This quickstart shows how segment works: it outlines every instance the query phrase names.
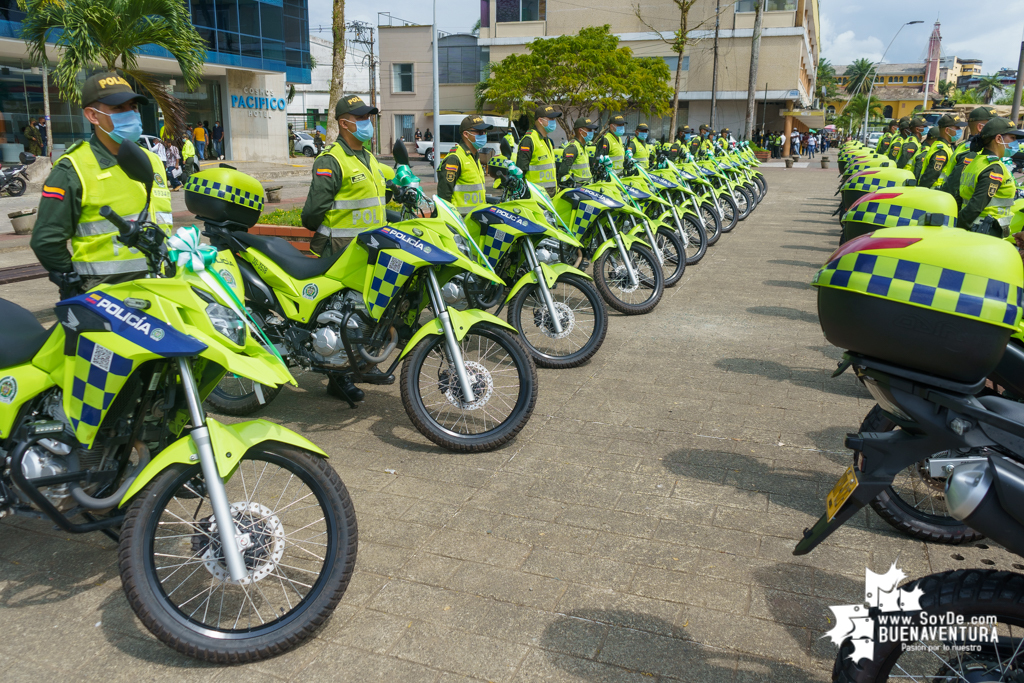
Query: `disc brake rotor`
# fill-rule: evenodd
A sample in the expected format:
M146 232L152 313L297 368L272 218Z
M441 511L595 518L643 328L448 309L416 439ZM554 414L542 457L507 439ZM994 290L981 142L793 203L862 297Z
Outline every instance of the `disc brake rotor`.
M539 306L534 309L534 323L542 332L546 336L553 339L561 339L567 337L573 330L575 323L575 317L573 311L564 302L553 302L558 316L558 320L562 329L562 333L555 333L550 314L546 306Z
M461 385L457 374L451 367L446 367L439 372L439 390L452 405L463 410L471 411L481 409L487 404L493 393L493 378L488 369L479 363L472 361L465 361L465 367L476 400L470 403L465 402Z
M261 580L273 573L284 554L285 534L283 525L278 517L268 507L256 502L236 502L229 507L240 537L239 543L245 565L250 574L240 582L233 581L224 560L217 522L212 515L199 523L200 533L193 535L192 544L194 554L203 551L200 556L207 571L219 581L235 584L248 585Z
M613 273L611 278L614 282L616 288L625 293L631 293L639 290L639 276L636 285L630 284L627 268L624 264L620 264L613 267Z

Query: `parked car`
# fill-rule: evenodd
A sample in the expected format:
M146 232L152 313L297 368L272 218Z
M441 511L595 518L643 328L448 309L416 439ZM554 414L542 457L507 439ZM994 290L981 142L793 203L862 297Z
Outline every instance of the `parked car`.
M439 115L438 119L440 134L440 142L438 148L443 155L447 154L457 145L459 138L459 127L466 114L456 114L452 115ZM505 117L483 116L484 121L494 126L488 133L488 142L483 149L489 149L491 154L500 154L499 146L500 140L510 126L509 120ZM421 154L428 162L433 163L434 147L434 141L420 140L416 142L417 153Z
M303 132L294 133L293 147L294 151L308 157L312 157L316 155L316 146L313 138L309 133Z
M139 137L138 144L145 149L151 152L154 152L154 148L155 142L160 138L157 136L144 134Z
M871 132L868 137L866 145L873 148L876 147L882 135L882 132Z

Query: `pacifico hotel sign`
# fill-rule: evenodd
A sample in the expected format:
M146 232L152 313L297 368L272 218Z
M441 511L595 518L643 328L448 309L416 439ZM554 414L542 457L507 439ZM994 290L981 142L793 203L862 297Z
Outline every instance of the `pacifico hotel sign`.
M242 89L243 95L231 95L231 108L247 109L247 116L252 117L270 118L274 111L286 112L287 103L284 98L276 98L271 90L247 87Z

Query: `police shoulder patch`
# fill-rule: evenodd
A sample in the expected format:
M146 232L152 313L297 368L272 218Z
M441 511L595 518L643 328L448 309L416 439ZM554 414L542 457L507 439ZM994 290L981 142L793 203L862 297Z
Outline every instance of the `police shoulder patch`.
M455 171L459 170L459 164L456 162L445 163L445 170L450 171Z
M941 171L944 165L945 160L944 158L936 157L933 166L935 171Z
M456 172L451 170L446 172L445 178L447 182L451 183L455 182L456 178Z
M989 184L988 193L988 197L994 197L998 189L1000 184L997 182L993 182Z

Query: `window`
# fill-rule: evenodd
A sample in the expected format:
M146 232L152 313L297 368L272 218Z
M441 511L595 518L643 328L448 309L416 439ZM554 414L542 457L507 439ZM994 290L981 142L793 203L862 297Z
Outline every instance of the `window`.
M490 58L489 46L482 46L480 49L480 73L479 80L484 81L489 78L490 72L489 68Z
M765 11L792 11L796 9L796 0L766 0ZM754 12L756 7L755 0L738 0L735 4L735 10L737 13L742 12Z
M477 40L474 36L457 34L440 38L438 42L438 60L439 82L443 84L456 84L477 83L481 75L482 50L477 45Z
M454 125L441 125L439 128L440 143L458 143L461 136L458 130L460 126Z
M831 105L829 105L826 110L827 115L834 116L836 112L836 110L835 106Z
M883 117L891 119L893 116L893 109L891 105L886 105L883 110Z
M498 22L538 21L546 19L546 0L496 0L496 17Z
M410 93L414 92L413 81L413 63L397 63L393 65L393 92L400 93Z
M663 56L662 58L673 74L674 74L677 69L678 59L678 55L671 56ZM688 71L689 61L689 55L684 55L682 69L684 71Z
M394 114L395 128L395 132L396 138L401 138L407 141L413 141L414 137L414 124L415 116L406 114Z

